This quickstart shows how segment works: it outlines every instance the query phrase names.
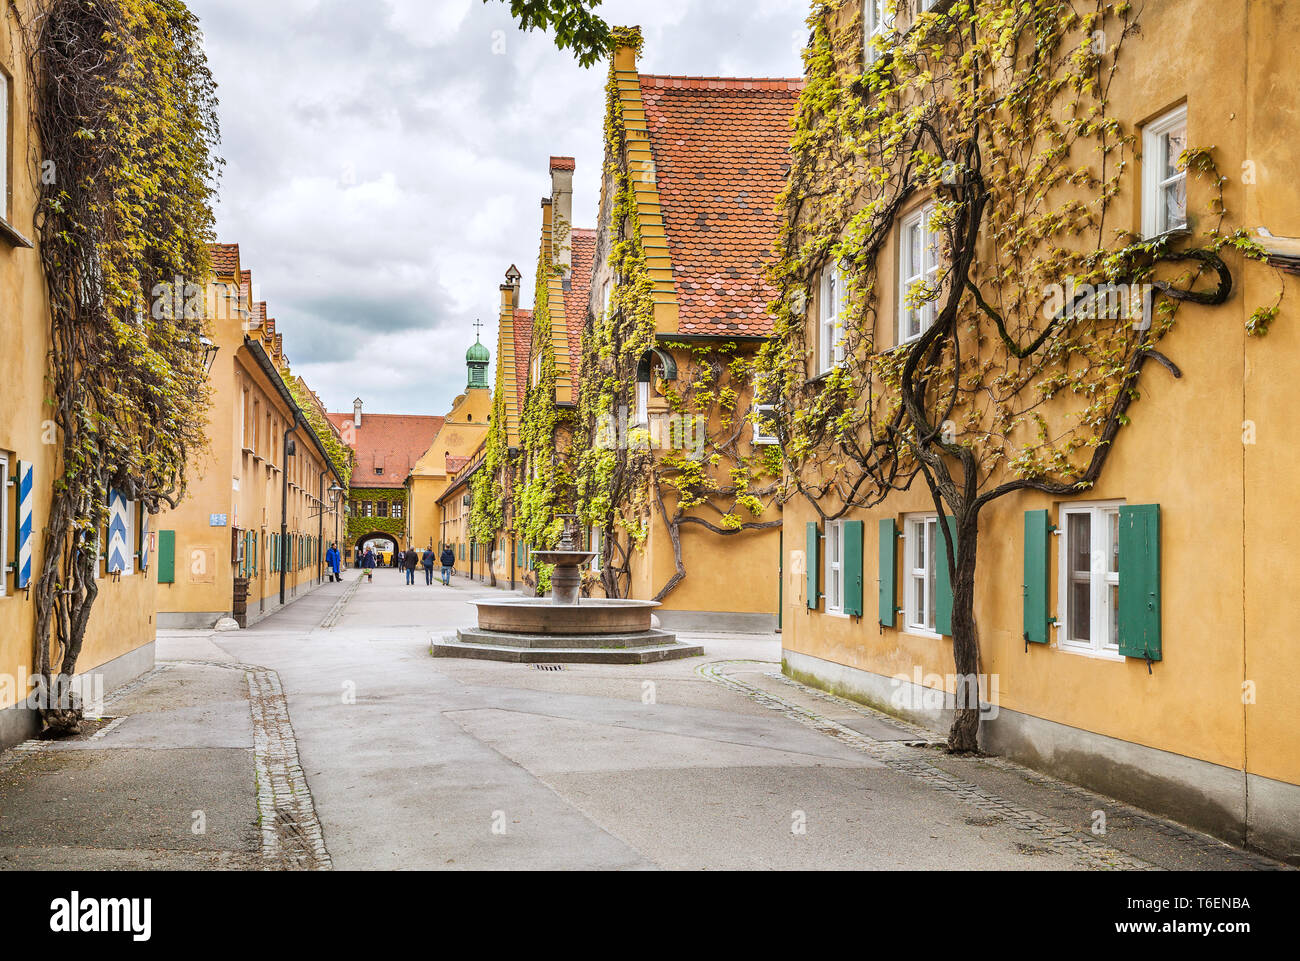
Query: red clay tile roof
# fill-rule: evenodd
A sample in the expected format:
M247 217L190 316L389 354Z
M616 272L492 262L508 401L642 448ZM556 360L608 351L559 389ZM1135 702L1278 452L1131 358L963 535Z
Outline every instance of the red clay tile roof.
M572 171L576 169L576 162L574 157L556 157L554 156L550 158L549 170L565 170Z
M239 269L239 244L210 244L210 249L213 269L217 276L225 278L235 276Z
M683 335L769 336L773 325L766 309L775 294L763 276L778 230L774 200L785 183L789 165L790 124L803 83L796 79L738 79L641 76L641 87L680 310L679 329Z
M519 411L523 411L526 399L533 328L533 316L531 311L516 309L514 313L514 333L516 394Z
M251 299L252 285L252 275L250 270L243 270L240 276L240 290L241 300L247 300Z
M570 290L565 293L565 308L571 378L576 390L581 372L582 356L581 340L588 308L591 283L593 275L596 247L596 231L588 229L573 229L570 234L572 253L572 269Z
M352 481L352 488L395 488L403 485L414 466L429 450L445 422L443 417L363 413L361 428L352 428L353 413L328 413L329 421L339 429L344 438L355 436L352 446L357 458ZM383 468L383 475L376 475L375 468Z
M450 475L459 473L462 469L472 461L474 457L464 456L447 455L445 459L446 461L446 471Z

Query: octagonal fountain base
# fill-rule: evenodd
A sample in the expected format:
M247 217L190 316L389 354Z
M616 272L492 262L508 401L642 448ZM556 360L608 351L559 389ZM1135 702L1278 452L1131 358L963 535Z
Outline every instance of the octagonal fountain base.
M548 599L512 599L478 601L479 628L459 631L454 639L449 636L432 644L433 657L490 660L520 663L642 664L704 655L703 647L679 643L675 635L652 627L652 612L661 605L652 602L592 599L573 605L558 605Z

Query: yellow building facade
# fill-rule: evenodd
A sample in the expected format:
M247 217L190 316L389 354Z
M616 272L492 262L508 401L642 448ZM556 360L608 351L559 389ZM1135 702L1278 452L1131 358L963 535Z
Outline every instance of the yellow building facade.
M0 352L0 750L33 735L39 727L38 715L23 704L29 693L35 631L35 603L30 589L43 564L44 537L53 483L60 470L59 437L45 405L50 323L46 283L36 243L35 217L39 194L38 152L31 123L31 90L22 36L40 4L6 4L0 36L0 179L0 325L7 348ZM94 698L153 668L155 627L153 601L155 571L150 518L139 506L108 491L113 515L124 527L124 537L114 538L111 568L108 531L101 532L101 555L98 562L99 589L77 666L83 696L92 707Z
M214 275L206 290L215 356L210 374L212 398L208 427L209 451L188 465L186 497L176 509L163 512L156 520L158 547L156 604L160 626L174 629L209 629L228 617L247 627L320 585L325 577L325 554L345 531L344 472L330 457L286 383L288 360L264 304L251 302L251 276L240 264L238 244L214 247Z
M1220 307L1185 303L1159 348L1182 372L1178 379L1152 363L1096 487L1070 498L1023 491L992 502L980 513L975 608L984 699L996 705L981 724L981 746L1220 835L1289 858L1300 857L1300 708L1293 694L1300 652L1293 639L1296 505L1286 479L1298 463L1287 429L1300 413L1292 383L1300 342L1295 261L1279 254L1264 264L1224 251L1235 287ZM1111 226L1143 237L1160 181L1153 178L1162 144L1214 145L1230 229L1244 226L1275 251L1300 234L1300 184L1291 174L1300 72L1285 40L1300 26L1300 11L1293 4L1196 1L1143 7L1138 30L1126 37L1107 111L1137 132L1144 154L1122 177ZM796 497L786 504L784 651L786 673L943 730L949 720L954 690L952 642L932 601L947 575L923 549L933 541L937 516L929 491L920 482L869 510L854 508L831 522L841 504ZM1121 555L1112 524L1136 510L1157 518L1147 553L1153 611L1161 638L1152 661L1104 641L1108 593L1090 590L1096 610L1086 611L1083 593L1091 583L1115 585L1137 567ZM908 269L898 229L883 244L876 287L877 344L891 345ZM848 2L841 8L845 61L863 69L862 7ZM826 284L807 303L807 343L825 338ZM1265 337L1247 335L1253 309L1273 302L1281 288L1281 309ZM1185 212L1211 209L1211 184L1187 177ZM1093 534L1092 570L1075 562L1087 529ZM918 194L899 212L902 225L930 199ZM1040 591L1042 623L1032 623L1033 595Z
M645 443L653 450L655 482L643 466L633 483L643 489L627 498L638 506L611 523L595 517L589 541L605 554L606 571L600 589L636 599L661 599L663 627L678 630L770 631L778 628L781 517L776 439L761 428L762 404L749 371L760 347L771 334L766 267L776 229L774 202L788 167L789 123L803 82L797 78L732 78L657 76L640 72L640 30L620 30L611 68L604 170L584 331L582 386L598 392L611 375L622 386L592 406L609 411L607 428L588 423L588 431L618 446ZM644 340L644 352L612 371L600 326L619 330L613 341ZM706 483L678 492L691 468L667 465L675 455L705 460L714 492L698 495ZM632 550L610 546L623 530L643 530L641 544ZM609 570L610 552L627 558L619 573ZM651 337L641 331L643 309L654 325ZM587 504L599 502L602 492L597 488L586 493Z

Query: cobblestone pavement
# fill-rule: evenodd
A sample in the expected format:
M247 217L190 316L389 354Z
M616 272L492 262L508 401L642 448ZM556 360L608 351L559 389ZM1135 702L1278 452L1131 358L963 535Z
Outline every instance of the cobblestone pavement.
M936 764L942 743L933 732L858 703L811 687L784 676L777 665L734 662L714 662L699 668L701 675L751 698L766 707L851 746L895 769L957 798L977 810L1029 834L1035 842L1051 847L1072 849L1099 869L1152 870L1157 866L1102 841L1100 837L1069 827L1042 813L991 792ZM1107 821L1124 818L1217 862L1217 867L1262 870L1286 870L1287 866L1261 855L1232 847L1214 838L1144 812L1123 803L997 757L961 759L960 763L990 766L1081 801L1091 810L1106 813ZM841 715L846 711L893 727L912 735L912 740L880 740L852 729L818 710L819 704L833 707ZM742 671L753 672L757 667L769 683L761 687L736 676Z
M375 579L327 586L244 632L161 632L158 669L109 698L106 723L75 743L31 743L0 757L0 868L328 870L403 869L933 869L1044 870L1275 869L1280 864L998 758L955 758L942 753L935 733L785 678L779 673L780 639L771 635L684 636L706 648L705 658L643 666L523 665L433 659L429 639L473 622L473 601L494 592L459 578L453 587L406 586L400 571L376 571ZM1105 813L1106 833L1093 834L1094 812Z
M173 655L139 678L105 696L101 719L89 719L82 737L55 742L34 739L0 754L0 869L199 870L323 870L331 865L302 768L281 682L276 671L238 662L215 645L204 631L161 636L159 645ZM333 605L343 593L341 587L306 606ZM310 623L321 615L306 610Z

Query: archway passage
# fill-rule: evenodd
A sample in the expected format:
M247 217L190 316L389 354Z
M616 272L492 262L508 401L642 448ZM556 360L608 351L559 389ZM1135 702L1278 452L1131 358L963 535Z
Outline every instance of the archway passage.
M373 532L360 536L354 543L352 553L352 562L358 566L367 547L372 547L378 555L382 555L380 559L381 565L391 562L392 556L396 553L398 545L396 540L392 535L379 532Z

